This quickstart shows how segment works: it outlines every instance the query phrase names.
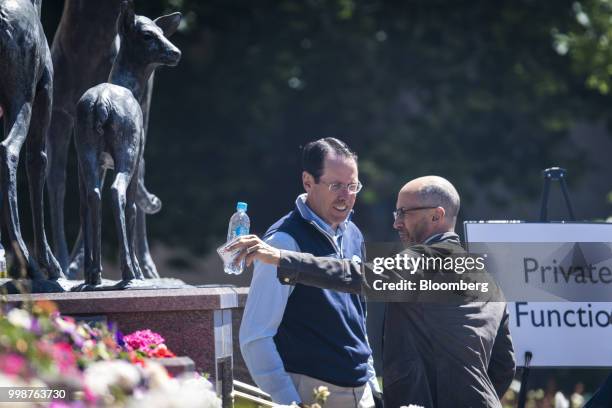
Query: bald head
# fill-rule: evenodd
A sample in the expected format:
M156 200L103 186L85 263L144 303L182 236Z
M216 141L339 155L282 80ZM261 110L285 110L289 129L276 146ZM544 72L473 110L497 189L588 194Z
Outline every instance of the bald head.
M419 206L428 207L442 207L445 211L445 217L451 225L450 226L454 227L460 206L460 200L458 192L452 184L444 178L437 176L425 176L414 179L403 186L399 194L408 194L412 196L415 201L417 201Z
M398 194L393 226L402 241L408 244L417 244L426 242L428 238L437 234L454 231L460 204L459 196L453 185L447 180L438 176L425 176L413 180L404 185Z

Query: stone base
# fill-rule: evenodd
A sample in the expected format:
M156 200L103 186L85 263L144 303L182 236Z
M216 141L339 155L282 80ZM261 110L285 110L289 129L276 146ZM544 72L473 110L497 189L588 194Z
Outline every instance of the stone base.
M12 294L27 293L55 293L64 292L65 290L61 284L56 281L50 280L30 280L22 279L18 280L0 279L0 293Z
M152 360L161 365L165 368L172 377L177 377L181 375L190 373L194 373L195 369L195 365L192 359L188 357L176 357L172 358L157 358Z
M83 280L71 280L62 278L56 281L50 280L35 280L21 279L17 280L5 279L0 279L0 293L14 294L27 293L59 293L69 291L103 291L126 290L176 289L193 288L195 287L187 284L179 279L169 278L163 278L139 280L132 280L126 285L122 285L122 281L103 279L100 285L83 287Z

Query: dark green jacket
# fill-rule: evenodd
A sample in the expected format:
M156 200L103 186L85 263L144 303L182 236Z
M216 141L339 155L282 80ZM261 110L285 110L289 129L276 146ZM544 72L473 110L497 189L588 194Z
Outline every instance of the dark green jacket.
M386 302L383 343L383 391L386 408L398 408L403 405L415 404L433 408L492 407L501 408L500 398L510 385L515 373L514 352L508 326L508 316L506 305L492 294L489 299L476 299L423 301L418 293L403 302ZM333 258L315 257L309 254L281 250L281 260L277 270L279 280L284 284L293 284L297 283L349 292L368 294L369 289L364 274L371 265ZM414 254L445 257L465 253L458 240L449 239L429 245L418 245L408 249ZM396 278L401 278L400 272Z

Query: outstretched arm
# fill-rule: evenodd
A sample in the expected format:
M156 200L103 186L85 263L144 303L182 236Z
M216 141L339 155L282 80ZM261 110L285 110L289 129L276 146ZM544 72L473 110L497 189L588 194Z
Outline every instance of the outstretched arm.
M352 293L362 293L362 283L361 264L355 261L330 257L316 257L310 254L274 248L261 240L256 235L247 235L239 238L230 245L229 251L240 249L242 251L239 257L243 257L248 265L257 260L261 262L277 266L277 275L281 283L288 285L302 284L326 289L330 289Z
M327 289L331 289L344 292L355 293L362 293L363 285L362 287L363 280L360 263L346 259L339 259L331 257L316 257L311 254L281 250L277 273L278 279L284 284L294 285L297 283Z

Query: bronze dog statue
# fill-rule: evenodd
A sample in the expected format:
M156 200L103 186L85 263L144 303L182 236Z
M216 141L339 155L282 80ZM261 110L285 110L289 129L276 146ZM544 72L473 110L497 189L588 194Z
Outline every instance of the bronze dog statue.
M54 68L54 102L50 128L47 135L48 157L49 155L47 186L50 204L50 214L53 239L53 249L61 267L71 279L75 279L83 264L83 252L82 231L79 234L70 255L65 235L64 206L66 187L66 169L76 113L76 103L87 89L106 81L119 48L119 39L115 25L121 9L121 0L109 0L102 2L96 2L89 0L66 0L61 19L51 47L51 52ZM148 192L144 184L144 157L140 164L136 239L137 243L137 256L146 279L160 277L149 251L146 229L146 214L153 214L161 210L161 200L154 195ZM140 101L144 119L145 139L147 133L149 109L154 75L151 76Z
M109 81L87 90L76 105L75 142L79 165L80 211L84 242L84 267L85 283L75 290L97 289L101 283L101 194L103 166L110 161L105 154L111 157L115 171L115 178L112 184L112 203L119 244L120 262L122 281L113 288L128 288L133 280L143 278L135 250L136 203L140 168L145 140L143 116L140 104L148 82L156 67L161 65L174 66L180 61L181 51L166 39L175 32L180 22L180 12L160 17L153 21L143 16L135 16L132 3L124 2L117 23L118 32L121 39L121 46L110 73Z

